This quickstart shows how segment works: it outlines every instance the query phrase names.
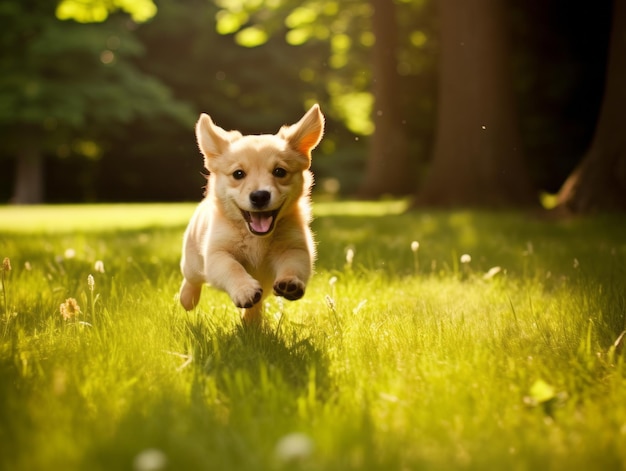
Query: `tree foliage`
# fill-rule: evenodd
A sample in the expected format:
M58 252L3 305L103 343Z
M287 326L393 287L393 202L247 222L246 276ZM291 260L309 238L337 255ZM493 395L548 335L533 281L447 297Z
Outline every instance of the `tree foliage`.
M347 164L353 171L342 179L348 191L355 192L359 186L363 195L377 196L383 193L406 194L415 182L411 177L424 158L432 130L433 95L434 83L432 71L436 55L432 2L420 0L391 1L383 0L377 3L378 15L374 16L374 2L367 0L310 0L303 2L288 0L268 2L220 0L216 26L219 33L232 35L240 45L257 47L268 38L283 37L286 43L299 48L313 44L326 45L326 57L316 58L300 70L300 78L307 83L323 82L327 100L325 110L331 119L339 121L355 136L361 153L367 154L364 144L370 147L369 156ZM386 20L382 28L375 32L374 23L383 16L397 20L391 27ZM390 51L384 44L390 35L396 36ZM264 32L258 35L240 36L252 30ZM368 172L363 186L361 180L365 167ZM248 37L258 38L259 42L247 41ZM377 176L381 168L387 171ZM390 162L387 153L395 160ZM411 115L412 119L401 118Z
M238 44L248 47L259 47L273 37L282 36L287 44L298 47L309 43L324 43L327 48L327 55L321 61L317 60L302 70L300 76L306 83L322 79L326 84L326 90L333 113L354 133L363 136L371 135L375 131L372 118L373 102L371 87L372 78L371 49L376 40L372 27L373 6L368 0L310 0L303 2L292 0L278 0L271 2L260 2L252 0L216 0L221 9L216 14L216 29L221 34L232 35ZM432 23L431 18L421 18L416 21L407 21L408 17L414 19L424 10L426 1L389 2L388 8L395 12L401 20L399 26L400 50L396 51L399 59L400 74L405 77L418 75L433 62L425 54L431 34Z
M100 22L104 21L109 17L110 13L119 10L123 11L131 15L132 19L137 22L143 22L152 18L157 13L157 8L152 0L61 0L57 6L56 11L56 16L62 20L74 20L83 23Z
M94 157L101 153L98 138L106 128L117 128L138 117L162 117L189 125L193 118L189 107L172 99L171 92L157 78L144 74L131 61L145 52L133 34L134 23L123 16L112 16L107 22L98 24L83 24L72 21L60 21L55 16L54 4L43 0L26 3L3 0L0 4L0 18L4 26L0 32L0 115L2 154L17 160L17 172L26 169L19 165L26 142L30 148L36 141L38 149L30 149L31 159L40 160L43 153L48 152L62 156L72 152ZM14 189L16 195L28 202L35 202L44 195L42 188ZM18 175L15 179L18 183L36 179ZM41 162L37 171L37 165L27 167L29 172L41 172ZM27 196L33 190L37 195Z

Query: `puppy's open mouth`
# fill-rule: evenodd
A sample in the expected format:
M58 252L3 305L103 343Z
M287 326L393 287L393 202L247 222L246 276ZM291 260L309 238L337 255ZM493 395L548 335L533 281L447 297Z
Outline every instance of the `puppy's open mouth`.
M274 227L280 208L272 211L250 211L240 210L243 216L248 225L249 230L252 234L261 236L271 233Z

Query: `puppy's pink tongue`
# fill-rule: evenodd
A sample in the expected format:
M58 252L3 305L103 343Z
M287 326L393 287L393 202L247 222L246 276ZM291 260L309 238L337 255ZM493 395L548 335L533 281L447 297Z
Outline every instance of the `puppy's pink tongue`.
M273 219L272 213L256 212L251 212L250 215L251 216L250 225L253 230L258 233L263 233L268 232L271 226Z

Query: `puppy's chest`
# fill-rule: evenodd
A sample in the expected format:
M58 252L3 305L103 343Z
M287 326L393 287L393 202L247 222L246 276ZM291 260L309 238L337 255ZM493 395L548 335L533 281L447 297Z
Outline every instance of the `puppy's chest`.
M237 256L239 262L246 267L254 270L261 269L268 264L271 256L272 246L270 239L257 238L253 239L246 238L240 244Z

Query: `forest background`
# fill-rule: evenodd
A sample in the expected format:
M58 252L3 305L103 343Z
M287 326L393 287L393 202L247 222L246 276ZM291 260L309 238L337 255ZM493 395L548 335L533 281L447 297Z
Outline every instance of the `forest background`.
M615 26L626 18L626 9L608 0L581 3L562 0L478 0L471 2L448 0L271 0L159 0L22 1L0 0L0 170L0 202L27 203L199 200L205 180L192 128L199 112L208 112L220 126L248 133L273 133L283 124L295 122L310 104L319 102L327 118L326 135L313 160L317 192L331 195L367 197L414 195L418 204L451 206L461 204L497 206L538 205L540 193L559 193L559 202L575 210L622 209L626 203L626 145L613 109L625 107L624 92L611 92L610 76L617 80L626 68L626 29ZM609 149L604 175L591 180L603 196L587 192L584 200L571 204L572 176L598 153L594 148Z

